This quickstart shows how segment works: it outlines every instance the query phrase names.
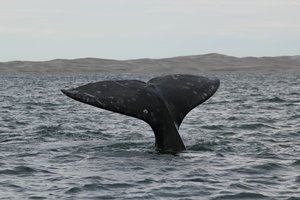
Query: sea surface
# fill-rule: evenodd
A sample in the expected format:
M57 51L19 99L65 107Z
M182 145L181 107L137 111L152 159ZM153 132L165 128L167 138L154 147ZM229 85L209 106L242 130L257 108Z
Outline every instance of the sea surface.
M73 87L92 82L111 79L137 79L146 81L155 75L53 75L49 74L39 75L0 75L0 199L173 199L187 200L192 199L216 200L221 199L264 199L293 200L300 199L300 72L219 72L200 75L215 76L221 80L220 88L212 98L189 113L179 131L188 150L175 155L155 152L153 133L148 125L140 120L107 111L74 101L61 93L60 89Z

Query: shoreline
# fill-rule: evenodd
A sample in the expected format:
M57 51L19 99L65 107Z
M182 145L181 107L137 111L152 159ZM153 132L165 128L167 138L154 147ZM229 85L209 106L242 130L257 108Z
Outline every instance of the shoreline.
M171 74L178 73L196 73L229 71L227 72L240 71L252 72L257 71L300 71L300 56L259 57L245 57L241 58L219 54L204 54L206 55L190 56L185 56L157 59L149 59L119 60L113 60L94 58L87 58L68 60L59 59L47 61L22 61L0 62L0 74L20 74L35 73L39 74L43 73L60 74L71 74L75 73L88 74L96 73L109 74L124 74L167 73Z

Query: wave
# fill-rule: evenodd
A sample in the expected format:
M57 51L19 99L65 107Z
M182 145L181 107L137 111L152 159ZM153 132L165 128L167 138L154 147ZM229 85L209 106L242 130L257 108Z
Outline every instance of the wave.
M223 125L203 125L205 126L201 126L201 128L211 130L222 130L226 127Z
M264 200L271 199L273 198L269 198L269 197L259 193L252 193L246 192L242 192L240 193L229 195L221 195L217 197L211 199L214 200L227 200L227 199L231 200L238 199L238 200L245 199L249 199Z
M279 97L276 96L272 98L269 98L257 100L257 102L263 102L278 103L283 103L287 101Z
M265 128L272 129L278 129L274 127L266 124L260 123L250 123L248 124L242 124L238 126L238 128L248 130L253 130Z
M25 166L18 166L16 167L15 167L11 169L6 169L0 170L0 174L3 175L17 175L28 176L39 172L46 173L51 173L50 171L44 170L39 170L31 167Z

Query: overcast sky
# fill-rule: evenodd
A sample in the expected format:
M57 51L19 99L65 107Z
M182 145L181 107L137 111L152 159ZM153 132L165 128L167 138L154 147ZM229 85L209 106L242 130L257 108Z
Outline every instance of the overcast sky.
M46 60L58 58L69 58L92 57L118 59L127 59L148 57L155 58L211 53L213 52L236 56L266 56L289 55L300 55L300 0L0 0L0 61L21 60Z

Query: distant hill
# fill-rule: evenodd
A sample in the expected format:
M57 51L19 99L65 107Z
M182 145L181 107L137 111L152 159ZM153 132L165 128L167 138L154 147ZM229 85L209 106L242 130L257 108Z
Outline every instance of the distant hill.
M130 60L115 60L92 58L83 58L70 60L64 59L59 59L41 62L25 61L0 62L0 74L5 73L16 73L20 72L39 73L90 73L94 72L101 73L187 73L211 71L224 71L241 70L245 71L252 70L300 70L300 56L289 56L267 57L236 57L213 53L211 54L186 56L158 59L147 59L149 58Z

